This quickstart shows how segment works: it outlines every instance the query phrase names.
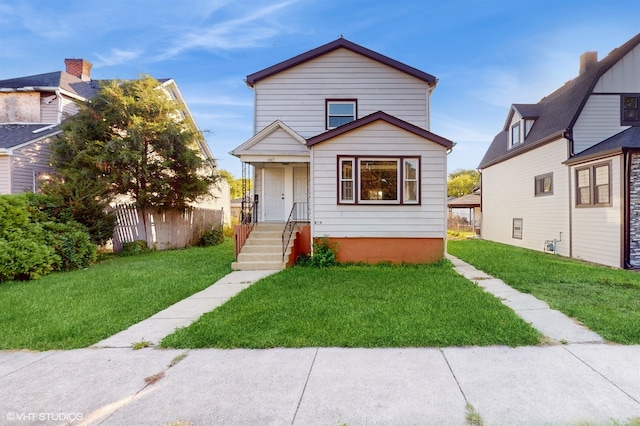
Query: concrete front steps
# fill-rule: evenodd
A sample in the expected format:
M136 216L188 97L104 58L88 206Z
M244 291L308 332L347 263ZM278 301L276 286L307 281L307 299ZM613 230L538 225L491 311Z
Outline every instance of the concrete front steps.
M286 265L283 261L282 248L282 234L285 224L283 223L259 223L254 226L241 251L238 255L237 261L232 263L232 269L236 271L263 270L280 270L285 269ZM292 241L289 245L285 254L285 260L291 252Z

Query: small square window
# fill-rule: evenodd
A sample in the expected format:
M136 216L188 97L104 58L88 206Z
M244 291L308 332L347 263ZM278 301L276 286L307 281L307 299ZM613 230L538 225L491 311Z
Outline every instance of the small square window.
M326 100L326 129L332 129L356 120L357 111L356 104L356 100Z
M517 239L522 239L523 218L513 218L512 225L512 238Z
M553 195L553 173L549 173L535 177L535 196L549 195Z

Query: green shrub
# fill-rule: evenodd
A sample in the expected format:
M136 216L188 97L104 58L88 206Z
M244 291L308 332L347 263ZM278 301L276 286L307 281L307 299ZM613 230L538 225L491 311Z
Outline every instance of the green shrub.
M24 280L35 279L52 271L53 265L59 262L59 257L52 248L42 243L27 239L20 239L12 241L8 241L4 239L0 239L0 281L11 280Z
M122 249L117 254L127 256L130 255L134 255L147 252L152 251L147 245L146 240L135 240L135 241L123 243Z
M13 279L18 280L34 279L53 271L65 271L86 267L95 260L97 247L89 241L89 236L83 227L68 216L42 204L46 202L46 198L35 194L22 194L18 195L0 195L0 281Z
M200 240L199 245L202 246L213 246L223 243L225 235L223 226L218 226L205 231L203 235Z
M53 247L60 260L52 266L54 271L69 271L88 267L92 263L97 259L97 246L91 242L88 233L84 232L82 228L79 224L73 222L67 223L60 223L46 222L43 226L47 235L46 235L49 245Z
M308 266L318 268L324 268L338 265L337 258L337 243L330 243L329 238L319 238L314 241L313 248L313 255L310 257L304 256L300 256L297 261L297 264L303 266Z

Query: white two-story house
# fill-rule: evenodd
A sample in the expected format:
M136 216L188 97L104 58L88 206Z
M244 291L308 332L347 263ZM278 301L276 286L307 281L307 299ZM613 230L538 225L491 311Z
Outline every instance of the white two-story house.
M640 269L640 33L598 62L597 52L587 52L581 56L578 76L535 104L513 104L503 127L494 139L479 166L482 177L482 236L486 239L536 250L542 250L614 267Z
M441 260L444 255L446 236L447 154L454 143L430 131L430 98L438 80L433 76L341 38L248 76L245 82L255 93L254 136L231 152L246 165L252 165L254 183L253 210L249 217L260 226L270 222L283 229L292 221L303 225L299 233L303 241L294 252L310 253L311 243L319 238L327 238L338 247L338 260L375 263L380 261L420 263ZM254 262L246 268L274 267ZM294 256L290 256L284 263L291 263Z

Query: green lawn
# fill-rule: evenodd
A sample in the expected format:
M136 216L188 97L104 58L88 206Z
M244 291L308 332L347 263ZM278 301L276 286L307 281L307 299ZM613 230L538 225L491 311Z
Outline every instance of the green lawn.
M250 287L219 308L207 314L187 328L179 330L162 341L162 347L193 348L213 347L218 348L323 347L403 347L489 345L535 345L539 339L539 334L496 299L454 272L449 261L444 261L434 265L396 267L392 266L345 266L322 269L299 267L288 269L264 279Z
M515 247L483 240L448 241L448 251L453 255L487 273L501 279L510 286L547 302L551 307L577 319L609 341L626 344L640 344L640 273L599 266L540 252Z
M159 251L126 257L112 257L85 270L51 274L34 281L13 281L0 283L0 349L27 349L38 350L79 348L89 346L134 324L210 285L231 271L230 266L233 259L232 239L216 247L197 247L181 250Z

